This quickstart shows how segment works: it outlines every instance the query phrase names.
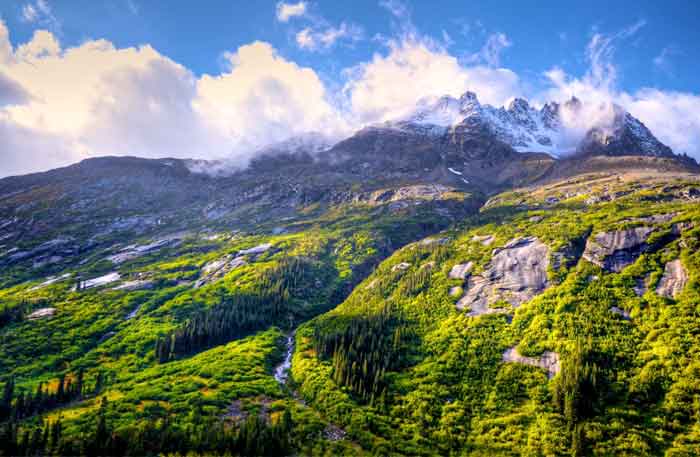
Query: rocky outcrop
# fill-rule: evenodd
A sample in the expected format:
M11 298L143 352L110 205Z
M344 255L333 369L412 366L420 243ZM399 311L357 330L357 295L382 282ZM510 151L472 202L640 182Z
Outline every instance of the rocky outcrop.
M649 249L647 242L649 236L656 230L652 227L643 226L625 230L599 233L594 236L587 241L583 256L586 260L599 266L607 271L614 272L619 272L627 266L635 262L638 257Z
M48 317L53 317L56 312L56 308L50 307L42 308L36 310L27 316L28 320L33 320L40 319Z
M688 275L679 258L666 264L665 267L664 273L657 286L656 291L658 295L670 298L674 298L682 292L688 280Z
M503 311L489 306L499 301L509 302L513 306L518 306L544 291L548 287L547 270L549 262L549 248L534 237L513 239L502 248L495 249L492 260L483 274L471 277L467 285L468 289L466 294L457 304L458 309L471 309L469 315L473 316Z
M374 205L382 204L392 202L411 200L439 200L444 198L445 194L456 191L458 189L439 184L418 184L420 185L407 186L394 189L384 189L375 191L367 196L361 196L360 200L366 199L369 204Z
M469 261L469 262L462 264L458 264L453 266L448 275L449 279L459 279L463 280L468 277L473 268L473 262Z
M265 243L251 248L239 251L238 254L239 256L244 255L257 255L269 251L272 246L273 245L269 243Z
M199 288L207 284L215 281L221 278L231 271L248 263L247 258L241 255L237 256L227 255L226 257L209 262L202 267L200 278L195 283L194 287Z
M83 290L102 286L121 280L121 275L117 272L113 272L102 276L79 282L78 290Z
M494 240L494 236L492 235L482 235L484 236L474 235L471 240L475 242L478 242L485 246L488 246L492 244Z
M406 262L400 262L392 267L391 271L393 272L398 271L403 271L407 269L411 266L411 264Z
M528 357L520 355L517 350L517 347L512 347L503 352L502 357L502 361L507 362L520 363L541 368L547 371L549 379L553 378L560 370L560 362L558 353L550 351L546 351L539 357Z
M122 290L129 291L149 289L153 289L155 286L155 282L151 280L134 280L130 281L126 281L119 285L113 288L113 290Z
M155 241L151 243L143 245L131 245L124 248L116 254L109 256L108 259L115 264L120 264L154 252L169 246L179 245L180 241L178 238L168 238Z
M623 309L616 306L612 306L609 311L620 316L625 320L631 320L631 316L629 312Z

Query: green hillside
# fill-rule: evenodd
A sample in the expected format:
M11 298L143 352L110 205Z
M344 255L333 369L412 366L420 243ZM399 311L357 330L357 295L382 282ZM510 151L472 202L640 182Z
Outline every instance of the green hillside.
M135 247L84 256L43 276L27 265L3 267L0 282L0 384L5 386L0 409L0 455L147 455L170 454L293 455L525 455L529 456L610 455L698 455L700 448L700 185L695 175L599 173L497 194L480 207L481 197L460 193L442 194L442 202L461 205L459 217L447 216L440 203L412 197L376 203L344 202L324 208L308 208L307 216L284 223L272 234L269 219L240 232L187 230L157 248L139 252ZM290 334L294 348L289 379L280 376ZM128 240L140 247L156 241L151 236Z

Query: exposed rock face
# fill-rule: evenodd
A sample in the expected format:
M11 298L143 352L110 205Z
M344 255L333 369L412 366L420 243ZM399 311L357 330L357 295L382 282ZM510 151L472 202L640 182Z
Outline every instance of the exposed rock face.
M505 362L510 362L519 363L539 367L546 370L550 379L554 377L560 370L560 362L558 353L549 351L545 351L540 357L527 357L519 354L516 347L512 347L503 352L502 359Z
M194 287L197 288L217 280L221 278L231 271L248 263L246 257L241 255L234 257L231 254L222 258L210 262L204 265L201 272L201 276L195 283ZM251 248L245 252L257 249L255 248Z
M390 202L394 202L408 200L438 200L443 198L444 194L456 191L456 189L439 184L422 184L410 186L402 187L396 189L384 189L376 191L370 194L368 198L368 203L375 205Z
M180 240L176 238L169 239L164 239L143 245L135 245L127 246L118 253L108 257L108 260L112 261L115 264L119 264L154 252L168 246L178 244Z
M56 312L56 308L50 307L46 307L48 308L42 308L38 309L33 312L28 316L26 317L30 320L34 320L54 316Z
M666 264L664 273L656 289L658 295L670 298L674 298L682 292L688 280L688 275L679 258Z
M437 244L441 245L446 243L449 241L448 238L425 238L419 242L419 245L426 246Z
M514 306L518 306L542 292L548 287L547 270L549 262L549 248L534 237L527 237L512 240L502 248L494 250L494 255L486 271L481 275L471 277L468 282L468 290L466 294L457 304L458 309L470 308L472 316L502 311L498 309L489 308L489 305L501 300L505 301Z
M112 289L117 290L123 290L130 291L148 289L152 289L155 285L154 281L148 280L134 280L130 281L126 281Z
M610 309L610 312L620 315L623 319L627 320L631 320L631 316L629 312L623 309L616 306L612 306Z
M587 241L583 256L587 260L599 266L607 271L619 272L627 266L635 262L638 257L643 253L647 251L649 247L646 242L655 229L652 227L643 227L611 232L598 233Z
M411 264L406 262L402 262L397 264L392 267L392 271L403 271L409 268Z
M248 249L239 251L238 256L243 255L260 254L265 252L269 250L272 246L270 243L265 243Z
M473 268L473 262L469 261L469 262L462 264L458 264L453 266L448 275L450 279L461 279L463 280L467 278Z
M80 282L80 290L87 289L101 286L118 281L121 277L120 273L116 272L113 272L108 274L95 278L83 281Z
M482 236L474 235L471 240L475 242L478 242L485 246L488 246L493 243L494 239L494 235L486 235Z

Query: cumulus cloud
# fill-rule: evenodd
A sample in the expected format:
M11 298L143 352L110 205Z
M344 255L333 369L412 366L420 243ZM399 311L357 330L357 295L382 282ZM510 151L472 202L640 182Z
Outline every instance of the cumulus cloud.
M291 3L281 2L277 3L276 10L276 16L278 21L283 22L288 22L291 18L305 15L307 10L307 2L301 1L297 3Z
M325 87L314 71L285 60L268 44L259 42L244 46L225 56L229 66L222 74L195 77L190 70L160 54L153 47L118 48L106 40L87 41L76 47L63 48L51 32L37 31L31 40L12 49L5 25L0 21L0 58L4 62L0 76L0 118L2 129L0 175L50 168L95 155L134 155L146 157L227 158L236 164L244 164L253 149L296 133L311 130L334 132L344 127L342 119L329 103Z
M398 42L391 42L388 55L375 54L371 61L359 65L348 71L349 79L344 88L344 93L348 96L353 114L359 123L383 121L405 115L414 108L417 101L426 96L434 96L449 95L458 96L469 90L476 92L481 101L499 106L515 94L520 94L520 81L515 73L506 69L496 69L483 66L474 66L468 67L461 65L458 59L433 43L414 39L409 39Z
M202 117L232 138L239 144L252 148L283 139L296 133L318 130L331 133L343 127L342 119L329 102L325 86L315 72L309 68L304 68L279 56L269 43L257 42L242 47L226 57L230 65L229 71L217 76L205 75L197 83L197 96L195 107Z
M346 40L352 42L362 39L363 35L363 29L355 24L350 24L343 22L337 27L329 27L322 29L313 29L309 27L303 29L296 34L296 41L298 46L302 49L311 51L322 50L326 50L332 47L340 40Z

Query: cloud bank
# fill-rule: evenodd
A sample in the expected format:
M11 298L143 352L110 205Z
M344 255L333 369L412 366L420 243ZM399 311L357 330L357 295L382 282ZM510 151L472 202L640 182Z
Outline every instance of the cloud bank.
M364 126L406 115L424 96L459 95L470 89L478 94L480 101L500 107L514 96L526 96L536 104L551 100L565 100L574 95L602 108L616 102L643 121L658 137L676 151L700 158L700 95L647 88L631 93L617 89L616 47L644 27L643 20L615 34L593 33L586 51L589 70L579 77L554 66L544 74L546 85L534 93L513 70L500 67L500 55L514 45L505 34L490 34L480 52L460 58L449 53L451 39L436 40L418 33L410 20L410 11L400 3L391 0L383 4L398 21L397 38L376 37L383 49L369 60L342 71L340 89L330 89L312 68L303 67L283 57L267 42L254 42L224 54L224 68L217 74L195 76L192 71L148 46L120 48L105 40L89 40L75 47L64 47L53 32L39 29L30 40L13 48L6 25L0 23L0 176L45 170L97 155L226 159L233 164L244 166L258 148L310 130L338 138ZM342 23L337 27L313 25L304 35L295 37L299 46L318 51L353 33L349 24ZM277 19L283 22L308 14L306 3L278 4ZM590 123L607 113L593 111L584 116Z

